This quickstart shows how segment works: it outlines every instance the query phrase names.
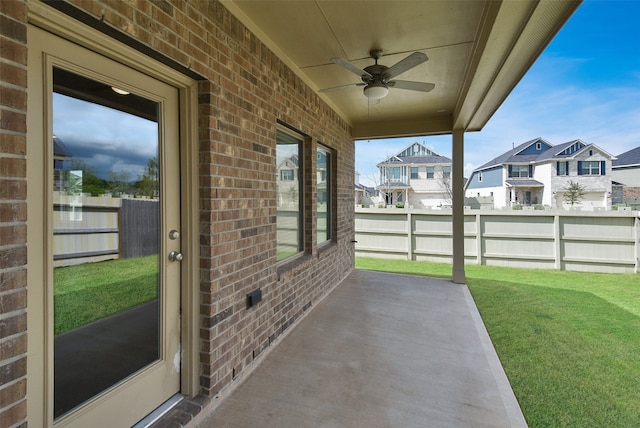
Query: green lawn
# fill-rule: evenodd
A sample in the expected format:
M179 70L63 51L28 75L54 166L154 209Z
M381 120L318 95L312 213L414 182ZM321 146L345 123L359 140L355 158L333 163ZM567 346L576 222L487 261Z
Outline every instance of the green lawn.
M57 335L78 327L151 300L157 297L158 279L157 271L158 267L157 255L145 257L83 264L77 266L54 268L54 334Z
M640 427L640 274L603 274L491 267L487 266L466 265L467 282L528 423L532 427ZM451 277L451 266L447 264L361 258L356 258L356 268L441 277Z

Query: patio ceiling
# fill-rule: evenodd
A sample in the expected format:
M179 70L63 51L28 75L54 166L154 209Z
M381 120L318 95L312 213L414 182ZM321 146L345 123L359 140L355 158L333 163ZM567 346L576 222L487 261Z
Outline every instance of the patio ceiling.
M496 1L475 0L467 1L267 1L225 0L223 4L271 49L316 92L321 89L360 82L359 76L330 61L334 57L344 58L360 69L373 64L368 51L379 48L385 53L378 63L390 66L416 51L426 54L430 60L396 77L401 80L435 83L435 88L427 93L392 88L387 96L377 103L371 102L364 96L362 86L318 94L329 104L353 127L353 139L361 139L450 133L454 130L476 131L481 129L527 71L546 46L579 5L579 1L542 0Z

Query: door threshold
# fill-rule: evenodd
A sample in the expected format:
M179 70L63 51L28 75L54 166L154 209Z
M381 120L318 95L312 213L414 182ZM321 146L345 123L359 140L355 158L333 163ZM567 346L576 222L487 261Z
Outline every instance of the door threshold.
M133 426L132 428L144 428L149 426L155 422L179 403L184 397L181 393L176 393L157 408Z

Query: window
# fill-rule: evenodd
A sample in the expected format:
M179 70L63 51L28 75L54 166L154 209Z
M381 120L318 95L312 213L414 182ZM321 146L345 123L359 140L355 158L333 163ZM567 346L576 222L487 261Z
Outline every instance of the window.
M606 175L606 165L604 161L578 161L578 175Z
M411 167L410 174L411 172L411 179L418 179L419 177L419 172L418 167Z
M427 179L433 179L434 177L434 167L432 166L427 166L426 170L427 174Z
M333 184L331 167L332 165L332 154L329 149L319 145L317 148L317 177L316 181L317 203L316 211L317 217L317 227L316 231L318 244L328 241L332 238L331 223L331 208L332 182Z
M280 179L283 181L293 181L295 178L294 170L288 169L284 169L280 170Z
M557 162L557 175L560 176L565 176L569 175L569 162L567 161L562 161Z
M399 167L392 167L388 169L389 173L389 181L400 181L401 172L401 168Z
M478 182L482 182L483 180L483 173L481 172L479 172L478 177Z
M539 142L537 143L536 144L536 150L539 151L541 150L542 146L540 142Z
M532 176L532 165L509 165L508 168L509 175L508 173L509 178L527 178Z
M279 129L277 133L276 162L277 172L277 198L276 202L277 214L277 260L281 260L303 251L303 226L302 169L299 161L302 157L302 149L303 137L290 131Z
M449 166L443 166L443 179L447 180L450 179L451 175L451 167Z

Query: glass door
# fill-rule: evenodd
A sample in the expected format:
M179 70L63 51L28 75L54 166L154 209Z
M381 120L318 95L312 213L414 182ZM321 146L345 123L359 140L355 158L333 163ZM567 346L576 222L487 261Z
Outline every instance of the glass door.
M39 30L34 30L42 50L44 104L49 106L44 118L47 131L43 171L46 195L45 220L47 232L44 262L46 271L48 358L47 413L56 426L131 426L180 390L180 219L178 123L178 90L92 52Z

